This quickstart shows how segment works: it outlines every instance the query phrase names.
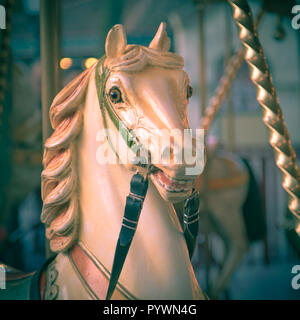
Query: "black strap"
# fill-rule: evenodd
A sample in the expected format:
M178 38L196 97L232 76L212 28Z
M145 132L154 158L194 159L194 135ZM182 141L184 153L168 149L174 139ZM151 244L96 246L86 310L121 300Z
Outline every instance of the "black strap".
M125 261L128 252L134 235L136 230L139 218L148 187L148 179L144 179L143 175L136 173L132 178L130 185L130 194L127 196L125 210L122 225L119 236L115 252L113 263L112 271L106 297L106 301L110 299L113 293L116 286Z
M184 227L184 234L186 241L189 253L190 259L191 259L195 248L198 232L199 210L199 205L200 203L199 198L199 194L197 191L193 190L192 194L185 200L184 207L184 213L183 217Z

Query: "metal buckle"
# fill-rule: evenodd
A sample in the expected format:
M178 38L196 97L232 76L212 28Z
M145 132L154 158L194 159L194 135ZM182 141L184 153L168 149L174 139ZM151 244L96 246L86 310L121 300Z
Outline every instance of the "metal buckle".
M150 162L148 157L148 161L144 156L135 156L131 161L134 166L135 168L136 166L136 173L138 173L142 175L143 176L145 180L148 179L149 174L151 173L154 167Z

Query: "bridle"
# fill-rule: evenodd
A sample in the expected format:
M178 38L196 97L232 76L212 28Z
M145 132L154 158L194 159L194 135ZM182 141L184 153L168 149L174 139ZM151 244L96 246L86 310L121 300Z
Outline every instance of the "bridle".
M114 256L112 271L106 296L106 300L110 299L115 289L125 261L128 252L137 227L140 215L147 191L148 187L148 177L154 168L149 159L143 159L143 157L138 156L133 159L133 163L136 167L137 171L133 176L130 183L130 192L126 199L126 203L120 233L118 239ZM98 99L103 119L104 129L108 129L106 112L116 128L120 133L129 148L134 151L143 150L150 154L142 145L132 129L131 131L119 117L107 96L105 89L106 83L110 74L110 70L103 65L106 56L104 56L97 62L95 77ZM199 209L199 194L194 189L192 193L185 201L183 218L184 228L184 234L191 259L198 231ZM118 156L109 136L107 137L111 146L116 154Z
M98 62L96 69L96 83L98 99L103 118L104 128L108 129L106 110L116 129L119 130L122 137L126 143L128 148L132 150L145 150L133 130L130 130L119 117L107 96L105 89L106 83L110 75L110 71L107 67L103 67L103 63L105 59L104 55ZM149 159L139 159L144 164L149 162ZM114 149L114 148L108 133L108 139L111 146ZM139 165L138 159L135 159L133 164ZM116 153L117 157L118 155L115 149L114 152ZM151 165L149 165L149 169L151 169Z

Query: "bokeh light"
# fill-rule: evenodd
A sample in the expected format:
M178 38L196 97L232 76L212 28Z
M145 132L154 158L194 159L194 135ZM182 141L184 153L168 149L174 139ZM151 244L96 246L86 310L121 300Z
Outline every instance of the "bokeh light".
M71 67L73 62L71 58L65 57L66 58L62 58L60 61L60 65L61 69L65 70L70 68Z
M93 57L89 57L91 58L87 58L84 63L85 68L87 68L87 69L91 67L92 65L98 61L98 59Z

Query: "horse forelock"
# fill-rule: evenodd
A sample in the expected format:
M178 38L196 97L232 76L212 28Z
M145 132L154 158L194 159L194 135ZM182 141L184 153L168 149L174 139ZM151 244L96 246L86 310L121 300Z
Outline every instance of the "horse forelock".
M154 49L138 45L127 45L125 50L123 54L119 57L115 58L108 58L105 60L105 64L111 71L115 71L134 72L140 71L147 65L170 69L183 69L184 64L183 58L181 56L171 52L165 51L161 51Z

